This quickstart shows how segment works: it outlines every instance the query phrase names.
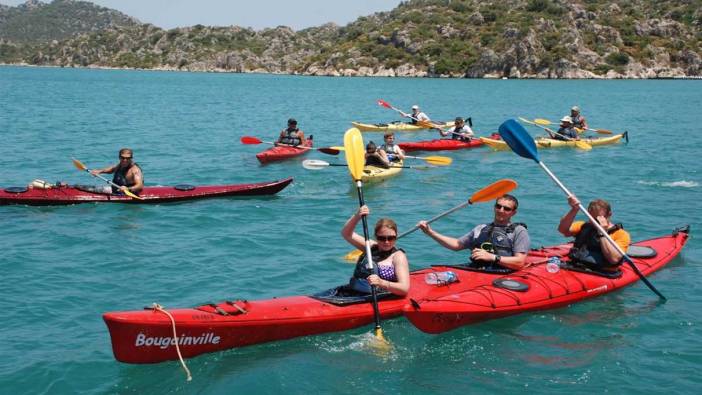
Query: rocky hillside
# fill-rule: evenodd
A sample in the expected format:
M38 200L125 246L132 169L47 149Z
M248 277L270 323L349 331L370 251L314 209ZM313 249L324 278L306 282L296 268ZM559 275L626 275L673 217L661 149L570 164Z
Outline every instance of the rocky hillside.
M11 7L0 5L0 38L10 41L27 44L35 43L45 43L54 40L63 40L81 34L89 33L120 26L135 26L142 23L117 11L95 5L86 1L56 0L49 4L40 2L36 0L30 0L25 3L16 7Z
M507 0L489 1L467 0L411 0L402 3L394 10L360 18L344 27L329 24L296 32L286 26L258 31L237 27L215 27L197 26L167 30L146 24L121 24L66 39L37 44L23 44L21 40L0 34L0 62L67 66L149 68L206 71L259 72L319 75L436 76L485 78L663 78L702 75L702 8L699 0L677 1L633 0L606 1L592 0ZM0 11L0 32L4 31L6 8ZM55 0L51 5L61 4L86 5L81 2Z

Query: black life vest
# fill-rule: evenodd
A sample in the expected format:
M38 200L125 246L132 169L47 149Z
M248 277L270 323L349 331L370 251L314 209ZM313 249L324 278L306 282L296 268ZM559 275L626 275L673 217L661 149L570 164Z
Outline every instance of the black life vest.
M114 173L112 182L117 185L131 187L137 184L134 183L128 183L126 175L128 171L133 167L131 166L136 166L140 169L137 163L133 163L127 167L118 167ZM120 190L113 185L112 190L113 193L118 193Z
M377 274L377 263L382 261L386 259L397 251L404 251L393 246L393 248L389 250L381 252L377 244L371 247L371 254L373 262L373 270L369 269L367 265L366 253L365 252L358 258L354 272L352 277L359 279L363 279L367 278L370 274Z
M491 223L482 228L478 237L474 243L474 247L480 247L496 255L509 257L514 256L514 247L513 238L509 236L515 233L518 227L528 228L525 223L511 223L506 226L502 226ZM512 270L494 262L476 261L471 260L471 266L483 268L491 270L505 270L510 271Z
M372 166L384 168L388 168L388 165L383 162L380 157L379 157L375 154L370 154L372 155L367 155L365 159L365 165L368 166Z
M292 128L288 128L284 130L285 134L280 140L280 143L290 145L296 145L294 146L300 145L303 143L299 135L299 128L290 129Z
M613 265L605 257L600 244L600 239L597 228L589 222L583 224L580 231L576 236L572 247L568 255L571 260L582 263L588 266L597 267ZM623 225L619 223L607 230L607 233L611 235L619 229L623 229Z

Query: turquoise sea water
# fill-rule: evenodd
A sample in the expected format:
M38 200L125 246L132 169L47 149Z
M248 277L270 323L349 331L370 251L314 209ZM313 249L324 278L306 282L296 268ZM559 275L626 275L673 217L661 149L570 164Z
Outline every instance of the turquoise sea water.
M696 81L554 81L340 78L0 67L0 187L25 185L35 178L84 184L94 181L71 165L74 156L93 168L116 162L118 148L131 146L149 185L242 183L295 177L295 183L275 197L207 200L179 204L144 206L95 204L42 208L19 206L0 206L1 283L0 292L0 387L3 393L297 393L549 393L694 393L700 387L702 306L702 244L697 234L702 228L702 177L699 164L702 85ZM340 284L350 276L353 267L339 259L351 249L338 234L343 223L356 208L356 197L346 169L304 170L299 159L261 167L253 155L265 147L239 144L243 134L272 140L289 117L296 117L305 133L314 135L316 146L340 145L351 120L378 122L398 119L392 111L374 104L379 97L405 110L417 103L435 120L470 115L479 134L489 134L505 119L520 116L557 120L575 103L581 106L592 127L630 132L631 143L590 150L541 150L541 159L583 201L602 196L613 203L616 221L623 222L636 241L665 234L677 226L691 224L693 235L680 256L650 280L670 300L662 306L643 284L566 308L483 323L439 335L423 334L402 318L384 322L385 333L396 349L389 357L379 357L361 346L371 327L208 354L187 360L195 378L188 384L176 361L154 365L128 365L114 361L102 312L132 310L157 302L167 307L184 307L231 298L253 299L311 293ZM480 149L439 153L454 158L452 166L424 171L406 169L400 176L365 190L373 222L381 216L393 217L404 230L466 200L475 191L502 177L519 181L520 210L515 220L528 223L534 247L563 242L554 228L567 208L564 195L536 164L513 154ZM465 254L446 250L418 232L400 241L413 267L465 261ZM477 204L436 222L439 232L457 236L491 217L491 204ZM305 157L337 162L343 160L314 151ZM402 134L399 139L424 139L433 133ZM382 140L380 134L364 134L365 139Z

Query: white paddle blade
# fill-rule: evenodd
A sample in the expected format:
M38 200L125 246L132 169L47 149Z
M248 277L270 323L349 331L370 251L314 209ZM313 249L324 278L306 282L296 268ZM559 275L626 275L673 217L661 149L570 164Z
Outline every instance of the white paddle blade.
M321 160L310 159L302 161L302 164L305 169L314 170L320 170L326 167L329 167L329 163Z

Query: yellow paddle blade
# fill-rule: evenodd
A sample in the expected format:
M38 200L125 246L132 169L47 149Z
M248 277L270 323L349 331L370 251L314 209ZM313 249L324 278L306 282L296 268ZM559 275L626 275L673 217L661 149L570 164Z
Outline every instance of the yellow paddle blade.
M329 148L341 151L345 151L345 148L342 146L330 146L332 147L327 147Z
M376 351L383 353L387 353L392 350L392 346L390 342L384 337L382 329L383 328L377 327L374 330L374 332L376 341L370 344Z
M469 200L471 204L474 203L483 202L496 199L508 193L514 189L518 187L517 182L511 179L501 179L489 185L474 193Z
M365 163L365 148L361 132L355 128L351 128L346 131L344 135L344 141L345 155L349 171L352 177L356 181L361 180L363 175L363 170Z
M440 125L438 125L430 121L422 120L417 120L417 122L416 124L422 127L430 129L441 129Z
M599 134L603 134L612 135L613 133L613 132L609 130L597 129L589 129Z
M80 170L84 171L88 169L87 168L83 163L78 160L74 158L72 158L72 161L75 167Z
M447 166L451 164L452 162L452 158L443 156L427 156L429 157L425 157L421 158L423 159L428 163L432 165L443 166Z
M145 200L141 197L140 197L132 192L128 190L127 190L123 192L128 196L134 199L141 200Z
M538 119L534 119L534 123L541 125L551 125L552 123L552 122L546 119L544 119L536 118Z
M356 262L358 259L363 253L363 251L359 250L355 250L346 254L343 258L343 259L347 261L351 261Z
M583 141L577 140L575 140L575 146L580 149L587 150L592 150L592 146L589 144Z

